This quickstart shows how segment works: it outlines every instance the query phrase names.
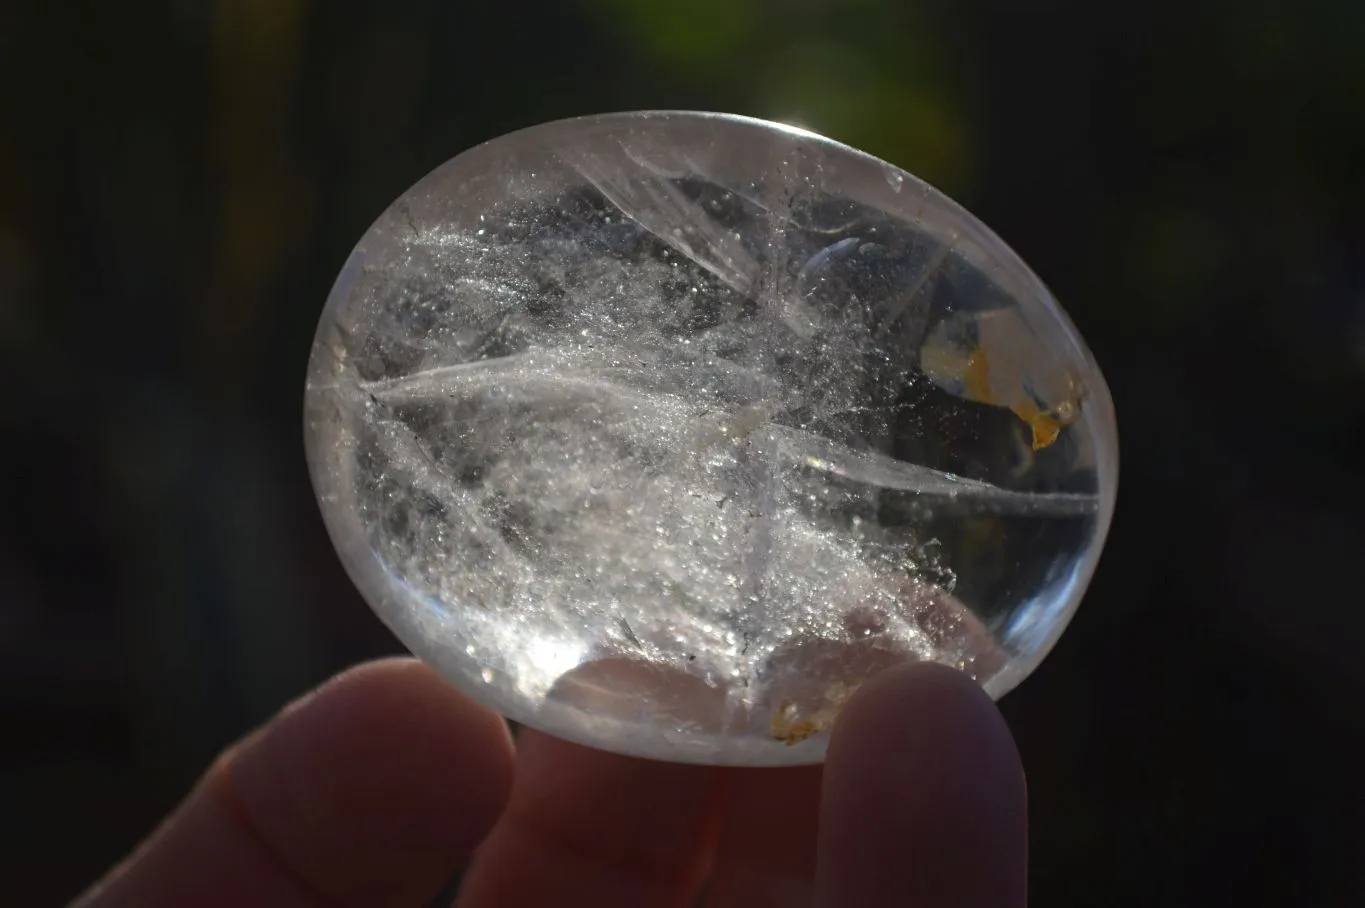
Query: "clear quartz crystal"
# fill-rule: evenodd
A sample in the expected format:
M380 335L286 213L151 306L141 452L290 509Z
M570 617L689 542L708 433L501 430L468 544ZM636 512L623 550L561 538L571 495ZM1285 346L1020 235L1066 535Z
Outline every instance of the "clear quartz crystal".
M698 763L770 765L820 762L838 709L868 676L906 660L936 660L967 670L995 697L1023 680L1061 635L1097 564L1117 493L1117 435L1109 391L1084 343L1044 286L994 234L945 196L892 165L800 129L738 117L695 113L629 113L557 122L510 134L455 157L399 198L358 243L332 291L315 337L306 390L306 449L323 516L347 570L372 607L405 644L465 692L516 721L583 744L634 755Z

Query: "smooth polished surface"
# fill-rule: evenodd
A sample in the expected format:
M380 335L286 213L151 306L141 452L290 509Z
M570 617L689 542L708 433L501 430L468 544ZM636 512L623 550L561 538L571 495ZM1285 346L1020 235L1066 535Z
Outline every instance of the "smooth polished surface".
M1076 608L1103 546L1117 487L1117 433L1107 388L1083 342L1041 282L981 223L935 190L889 164L801 130L744 118L696 113L635 113L557 122L508 135L459 155L412 188L363 237L338 279L320 322L307 381L306 438L313 480L331 536L356 586L404 643L459 687L513 719L574 741L634 755L689 762L768 765L819 762L835 715L862 682L894 663L931 659L968 671L995 697L1015 686L1045 657Z

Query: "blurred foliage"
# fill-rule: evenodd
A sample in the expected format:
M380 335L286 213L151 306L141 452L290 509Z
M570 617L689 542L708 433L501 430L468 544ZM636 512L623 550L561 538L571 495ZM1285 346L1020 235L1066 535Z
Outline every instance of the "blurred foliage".
M9 898L35 904L67 897L125 851L179 796L214 752L293 695L346 663L395 648L342 575L319 521L302 463L298 412L307 351L320 306L349 249L384 206L428 170L472 144L545 119L633 107L725 110L796 122L899 163L968 204L1044 276L1092 345L1118 402L1125 465L1118 518L1086 606L1044 667L1004 703L1031 774L1034 897L1045 905L1360 905L1365 898L1360 858L1365 677L1357 651L1365 633L1356 572L1365 530L1365 5L1347 0L1186 0L1160 3L747 0L345 4L303 0L30 0L0 6L0 379L6 484L0 546L0 623L6 816L25 833L2 857Z
M588 6L638 57L725 99L724 109L800 125L901 164L948 193L961 197L970 184L972 143L948 62L954 55L937 53L936 29L919 4L860 0L841 3L801 0L783 2L707 0L693 4L654 3L643 0L595 0Z

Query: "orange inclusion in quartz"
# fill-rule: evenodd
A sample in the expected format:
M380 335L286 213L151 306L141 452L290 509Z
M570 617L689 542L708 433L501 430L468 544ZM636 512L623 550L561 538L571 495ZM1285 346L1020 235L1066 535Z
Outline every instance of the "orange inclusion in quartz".
M1005 406L1030 427L1032 434L1032 450L1039 451L1055 442L1063 428L1075 420L1078 408L1069 400L1050 410L1044 410L1026 393L1021 389L1008 400L997 399L990 380L990 365L985 349L977 348L968 356L962 379L964 396L974 401L997 406Z

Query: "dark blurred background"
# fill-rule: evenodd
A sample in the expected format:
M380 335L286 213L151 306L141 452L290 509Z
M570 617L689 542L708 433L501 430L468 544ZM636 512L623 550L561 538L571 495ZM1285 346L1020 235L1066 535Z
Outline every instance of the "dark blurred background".
M1123 439L1123 480L1112 538L1084 607L1049 661L1003 704L1031 775L1033 899L1041 906L1365 905L1365 403L1365 4L1348 0L1187 0L1157 3L769 0L330 3L317 0L0 2L0 436L4 461L0 523L0 878L6 904L58 904L73 896L153 826L221 747L333 670L398 648L347 582L325 536L303 468L300 408L306 356L322 302L349 249L386 205L431 168L476 142L550 118L620 109L672 107L728 110L798 122L901 164L972 208L1044 276L1092 346L1113 388Z

